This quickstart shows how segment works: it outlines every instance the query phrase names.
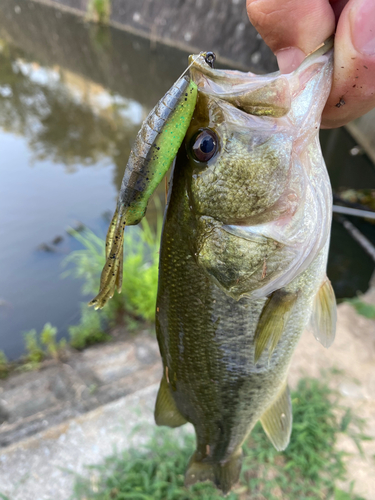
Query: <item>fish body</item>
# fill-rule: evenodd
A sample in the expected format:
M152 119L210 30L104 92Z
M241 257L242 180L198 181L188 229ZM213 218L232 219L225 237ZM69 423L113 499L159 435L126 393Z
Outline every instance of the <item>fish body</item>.
M258 419L276 448L280 450L287 446L291 432L292 412L287 383L288 370L293 352L302 333L310 321L316 337L326 346L333 342L336 318L334 294L326 275L332 204L331 188L319 145L318 134L321 114L330 90L332 71L332 52L327 45L307 58L298 70L288 75L274 74L265 76L211 69L202 56L195 56L190 75L198 89L197 104L189 127L176 159L165 217L161 246L156 319L156 329L164 370L155 408L156 424L176 427L190 421L194 426L198 445L186 471L186 485L209 479L226 493L237 480L241 466L241 446Z

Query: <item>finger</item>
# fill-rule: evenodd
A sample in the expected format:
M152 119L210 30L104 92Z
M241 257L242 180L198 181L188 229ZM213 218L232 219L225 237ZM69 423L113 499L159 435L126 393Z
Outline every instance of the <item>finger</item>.
M338 127L364 114L375 106L375 0L350 0L343 10L338 22L335 39L333 86L323 114L322 127L327 128Z
M247 10L250 21L258 31L266 43L277 56L279 67L283 73L288 73L297 68L307 54L311 52L334 33L335 25L335 16L328 0L247 0Z

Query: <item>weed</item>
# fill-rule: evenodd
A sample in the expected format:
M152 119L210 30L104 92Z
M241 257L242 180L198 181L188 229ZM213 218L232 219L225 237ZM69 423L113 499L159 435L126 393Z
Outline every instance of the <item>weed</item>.
M0 379L2 378L6 378L8 374L9 370L7 357L6 357L5 353L1 350L0 351Z
M113 325L127 315L150 322L154 321L158 276L158 270L159 250L162 222L160 203L156 197L155 202L158 209L157 228L154 232L145 218L141 227L128 228L125 232L124 241L123 285L121 294L116 293L100 313ZM83 294L93 296L98 292L101 272L105 262L104 250L105 246L105 241L89 230L85 229L82 233L71 231L72 235L83 245L83 249L71 253L64 261L64 265L73 264L74 268L64 273L64 275L71 274L84 280Z
M355 309L357 313L369 319L375 319L375 305L371 304L369 304L363 301L358 297L355 297L350 299L346 299L346 302L350 303Z
M351 491L345 492L335 487L336 480L345 479L346 470L343 453L336 450L335 445L338 433L349 431L360 439L360 430L353 422L350 414L345 411L343 419L337 416L340 412L337 396L325 384L313 379L301 379L297 391L292 394L294 414L293 430L290 444L286 451L282 453L276 451L269 442L259 424L254 429L248 442L244 447L244 458L240 481L226 498L230 500L294 500L309 499L362 500ZM195 440L192 435L185 433L179 443L174 430L155 429L153 436L146 445L138 449L132 448L120 454L116 454L108 458L103 465L89 467L90 471L96 479L94 489L89 479L78 477L75 487L75 499L123 500L220 500L223 496L210 484L204 483L195 485L188 490L183 487L184 473L189 459L194 449Z
M111 4L110 0L90 0L88 4L87 11L88 19L106 25L109 21L111 8Z
M27 352L25 362L16 369L24 371L37 369L42 361L49 355L57 360L61 352L65 349L66 343L64 338L60 342L56 342L57 328L46 322L38 338L37 330L33 329L28 332L24 333L25 347Z
M60 353L66 346L66 340L64 339L60 340L60 342L56 342L57 328L52 326L50 323L46 323L40 335L40 340L42 344L46 349L47 354L51 355L54 359L58 359Z
M88 346L98 343L104 342L110 339L111 337L103 331L101 324L101 318L94 310L88 309L87 304L82 304L82 314L80 323L74 326L70 326L68 329L70 337L70 345L76 349L81 350Z
M39 366L41 362L45 357L45 353L41 347L37 337L37 333L35 329L33 329L28 332L24 333L25 346L27 353L27 362L24 369L33 369Z

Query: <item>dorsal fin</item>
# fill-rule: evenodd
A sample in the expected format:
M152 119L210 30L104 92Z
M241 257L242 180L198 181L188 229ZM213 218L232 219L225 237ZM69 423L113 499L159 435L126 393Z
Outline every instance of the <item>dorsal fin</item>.
M310 321L310 326L316 339L325 347L327 348L331 346L335 338L337 314L335 294L334 293L330 280L326 277L321 286L314 300L312 313Z
M288 446L292 428L292 405L288 386L285 384L273 404L265 411L260 420L264 430L273 445L278 451L282 451Z
M254 361L257 362L266 347L270 342L269 353L270 358L277 345L285 328L288 321L294 305L298 296L298 292L292 293L291 293L281 289L276 291L270 296L265 304L260 317L254 337L255 347Z

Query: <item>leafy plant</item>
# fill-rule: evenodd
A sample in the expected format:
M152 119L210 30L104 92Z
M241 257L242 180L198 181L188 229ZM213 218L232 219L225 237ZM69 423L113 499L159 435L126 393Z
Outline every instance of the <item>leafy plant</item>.
M37 367L45 357L45 354L39 343L36 330L34 328L28 332L24 333L25 346L27 353L27 359L28 363L24 366L26 368L32 369Z
M355 298L348 299L345 301L351 304L355 309L357 313L369 319L375 319L375 305L371 304L369 304L363 301L358 297L353 297Z
M296 500L309 499L362 500L351 491L345 492L335 487L335 481L345 478L346 469L343 453L335 449L336 437L341 431L349 432L359 440L363 438L360 427L360 421L354 423L350 413L344 412L342 419L338 416L342 412L336 394L320 381L313 379L302 379L299 384L297 391L292 394L294 413L293 431L290 445L284 453L277 452L271 445L259 424L253 430L250 438L244 447L244 458L240 481L226 498L230 500ZM138 500L220 500L223 496L210 484L204 483L195 485L188 490L183 487L184 474L188 461L194 449L195 439L191 434L183 433L181 439L176 439L176 431L164 429L156 429L148 443L138 449L131 448L120 454L115 454L107 459L103 465L89 467L91 478L78 477L75 486L75 498L81 500L121 500L125 499ZM92 477L96 478L94 489Z
M110 0L89 0L87 11L89 19L102 24L108 24L110 15L111 7Z
M133 227L125 229L124 243L123 283L121 295L116 292L114 296L103 309L100 313L110 322L115 323L125 315L152 322L154 320L158 275L159 250L162 222L160 203L156 197L155 202L158 208L157 226L156 231L152 230L147 220L143 219L141 227ZM63 275L71 274L84 280L83 294L93 296L98 292L101 272L105 262L105 241L96 235L89 228L80 233L73 231L69 232L83 245L83 249L71 253L64 261L64 265L73 264L74 268L68 271Z
M49 355L57 359L66 345L66 340L63 338L60 342L56 342L57 328L46 322L38 338L37 330L33 329L28 332L24 333L25 346L27 354L25 362L17 369L24 370L30 370L38 368L41 362Z
M70 337L70 345L76 349L81 350L88 346L98 343L104 342L110 339L110 336L103 331L101 324L101 317L93 310L88 308L86 304L82 304L82 314L80 323L74 326L70 326L68 329Z
M9 370L7 357L6 357L5 353L1 350L0 351L0 378L6 378L8 374Z
M47 354L51 355L53 358L57 359L61 350L65 348L66 344L66 340L64 338L57 343L56 340L57 328L52 326L50 323L46 323L40 335L40 339L42 344L46 349Z

